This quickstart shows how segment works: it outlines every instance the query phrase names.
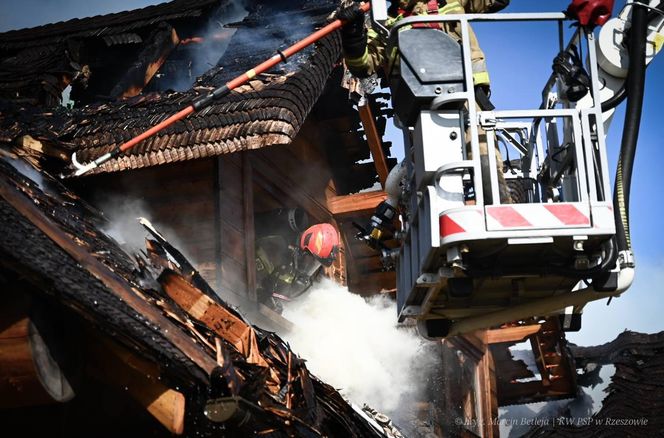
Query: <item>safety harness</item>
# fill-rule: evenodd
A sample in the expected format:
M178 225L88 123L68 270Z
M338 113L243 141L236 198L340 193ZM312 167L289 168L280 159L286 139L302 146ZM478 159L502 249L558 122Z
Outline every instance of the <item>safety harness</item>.
M427 15L439 15L439 5L437 0L430 0L427 4ZM430 28L441 29L440 23L419 23L411 25L414 28ZM404 9L399 7L398 10L399 16L404 18L413 15L413 11Z

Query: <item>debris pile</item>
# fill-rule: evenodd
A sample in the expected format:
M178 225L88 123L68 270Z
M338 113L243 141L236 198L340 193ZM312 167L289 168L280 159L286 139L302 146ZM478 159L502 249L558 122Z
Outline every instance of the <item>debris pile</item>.
M71 309L85 321L91 322L100 337L109 335L133 353L157 365L161 380L184 394L187 400L184 432L222 431L229 436L257 433L266 436L382 436L382 427L345 401L336 390L310 374L303 361L276 335L253 326L220 298L181 254L145 220L144 225L152 235L144 254L131 257L111 239L99 231L103 217L46 174L39 185L19 172L5 160L0 160L0 215L3 225L0 241L1 271L26 275L40 293Z

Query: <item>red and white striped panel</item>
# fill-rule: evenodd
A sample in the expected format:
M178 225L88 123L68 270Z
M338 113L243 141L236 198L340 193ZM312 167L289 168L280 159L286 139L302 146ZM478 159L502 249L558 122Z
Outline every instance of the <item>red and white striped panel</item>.
M498 230L527 229L585 228L591 226L589 206L583 203L550 203L548 204L524 204L489 206L485 207L486 211L487 229L491 231Z
M615 221L612 204L606 203L599 203L597 204L593 204L592 208L593 228L598 229L604 229L610 232L615 232Z
M464 207L464 208L444 214L439 217L440 229L440 236L443 238L461 233L485 232L485 222L483 213L481 207Z

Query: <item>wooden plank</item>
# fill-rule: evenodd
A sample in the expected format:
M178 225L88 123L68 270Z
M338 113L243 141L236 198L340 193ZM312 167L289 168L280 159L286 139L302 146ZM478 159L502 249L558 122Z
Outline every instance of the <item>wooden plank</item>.
M187 282L184 278L173 272L165 272L160 276L159 281L167 295L171 298L193 318L206 325L209 329L235 347L237 351L245 357L247 363L270 369L267 385L272 392L277 393L280 387L278 375L270 368L262 354L258 345L258 339L253 327L214 301L209 297Z
M486 331L487 343L491 344L505 342L521 342L526 338L540 331L541 325L539 324L529 325L489 330Z
M375 124L375 120L368 102L364 105L358 107L361 121L364 128L369 146L376 170L383 188L385 187L385 184L389 171L386 158L383 151L381 138L378 132Z
M372 191L343 196L335 196L328 198L327 203L328 210L337 218L345 216L371 214L379 204L387 198L387 194L383 191Z

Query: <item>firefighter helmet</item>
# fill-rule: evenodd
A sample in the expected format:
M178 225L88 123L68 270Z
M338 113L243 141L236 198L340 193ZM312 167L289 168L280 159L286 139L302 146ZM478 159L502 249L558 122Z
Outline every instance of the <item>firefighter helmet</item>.
M326 266L330 266L334 260L339 247L339 240L337 231L330 223L322 223L311 226L304 231L300 239L300 249L311 254L322 264Z
M567 15L578 20L582 26L588 26L592 27L597 25L601 25L605 24L611 16L614 4L614 0L573 0L566 11L565 11Z

